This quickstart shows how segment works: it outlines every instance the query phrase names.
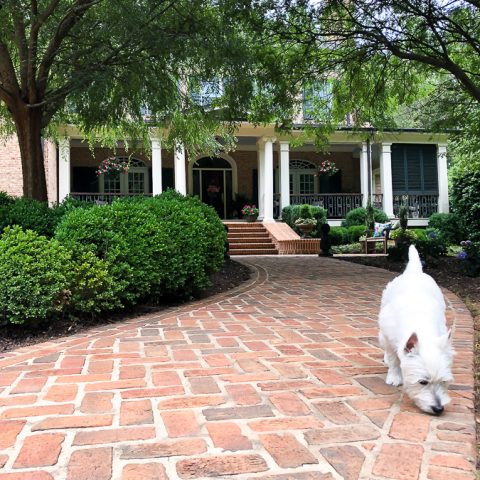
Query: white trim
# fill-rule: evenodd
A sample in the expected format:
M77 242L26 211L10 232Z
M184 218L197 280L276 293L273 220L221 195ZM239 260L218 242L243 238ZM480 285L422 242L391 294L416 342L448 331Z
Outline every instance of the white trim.
M155 138L151 140L152 152L152 194L155 195L161 194L163 189L162 184L162 163L161 142L159 138Z
M360 182L362 198L362 206L365 207L367 206L368 198L368 176L369 178L368 171L368 162L367 143L363 141L362 145L362 149L360 155Z
M70 137L66 137L59 139L58 144L59 151L58 168L58 179L59 177L58 190L59 202L61 202L70 194L71 190L71 160L70 155L71 151L70 146Z
M290 188L289 184L290 170L289 161L290 163L290 145L288 141L280 141L280 160L279 164L280 168L280 205L279 209L281 214L283 208L290 205Z
M438 205L438 213L449 213L449 204L448 181L447 149L447 144L437 144L437 163L438 185L439 192Z
M266 139L264 146L264 182L265 180L264 189L264 216L263 221L272 222L274 221L273 215L274 211L273 186L274 183L273 178L273 139Z
M174 180L175 190L184 195L188 194L187 193L186 178L185 153L184 144L177 144L174 150Z
M383 197L383 209L387 216L390 218L394 217L393 210L393 191L392 178L391 143L382 143L380 153L380 166L381 186Z

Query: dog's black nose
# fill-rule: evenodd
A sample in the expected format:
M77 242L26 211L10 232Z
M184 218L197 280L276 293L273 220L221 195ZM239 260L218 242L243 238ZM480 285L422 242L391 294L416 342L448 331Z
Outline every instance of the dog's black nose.
M432 410L435 415L439 415L444 411L444 407L442 406L431 406Z

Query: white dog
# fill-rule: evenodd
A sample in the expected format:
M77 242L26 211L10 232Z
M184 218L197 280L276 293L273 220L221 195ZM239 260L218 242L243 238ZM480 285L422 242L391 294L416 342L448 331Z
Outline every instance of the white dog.
M450 401L447 391L449 384L452 380L451 366L454 352L450 342L450 331L447 331L445 317L445 302L441 291L433 279L422 271L422 265L416 248L412 245L409 249L409 261L404 273L389 283L383 293L379 317L380 343L385 352L384 360L388 368L386 383L395 386L404 385L404 390L420 409L428 413L438 415L442 413L446 404Z

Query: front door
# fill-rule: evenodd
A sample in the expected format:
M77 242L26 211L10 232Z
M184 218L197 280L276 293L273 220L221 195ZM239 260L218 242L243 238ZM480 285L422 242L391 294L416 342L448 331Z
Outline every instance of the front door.
M224 172L217 170L202 170L201 175L201 188L202 192L201 197L203 202L213 207L221 218L226 218L225 203L225 197Z

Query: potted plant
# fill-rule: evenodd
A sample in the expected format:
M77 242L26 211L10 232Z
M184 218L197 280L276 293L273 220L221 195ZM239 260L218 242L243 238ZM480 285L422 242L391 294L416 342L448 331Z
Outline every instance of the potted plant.
M317 220L313 216L312 210L310 205L306 204L301 207L300 212L300 217L295 221L295 225L300 229L302 233L302 237L305 238L313 229L317 225Z
M254 222L258 218L259 212L258 208L254 205L246 205L242 208L241 212L244 218L247 222Z

